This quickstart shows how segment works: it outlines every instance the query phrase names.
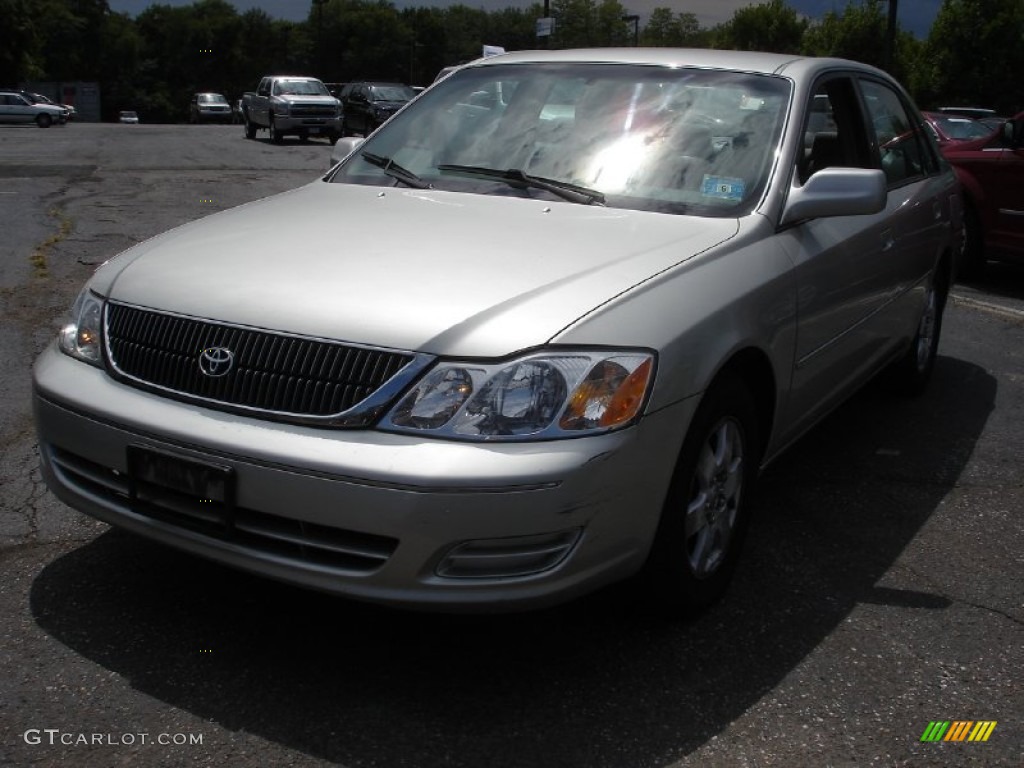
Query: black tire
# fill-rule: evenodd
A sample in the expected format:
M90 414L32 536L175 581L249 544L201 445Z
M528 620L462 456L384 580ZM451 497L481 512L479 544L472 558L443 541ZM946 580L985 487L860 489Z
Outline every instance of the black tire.
M339 133L332 133L328 136L331 146L336 145L340 137Z
M340 137L345 137L351 135L351 132L347 124L343 118L341 125L340 133Z
M886 385L897 394L908 396L918 396L925 391L932 375L941 333L942 319L948 290L945 279L940 275L933 275L926 292L925 303L915 336L904 356L895 362L888 371Z
M275 144L281 144L283 139L282 135L278 130L276 126L276 121L274 116L270 114L269 123L269 133L271 142Z
M966 280L976 280L984 276L986 261L984 249L984 240L980 218L971 204L965 202L963 228L964 226L963 239L958 269L958 278Z
M37 115L36 120L38 127L43 128L49 128L52 124L53 121L51 115L44 113L40 113L42 114Z
M248 119L248 114L244 114L243 117L244 130L246 139L255 139L257 131L257 127Z
M663 509L655 540L641 579L646 595L658 609L674 616L693 614L721 599L731 581L749 522L750 501L758 473L761 449L757 415L752 395L738 379L729 377L716 383L705 394L687 432Z

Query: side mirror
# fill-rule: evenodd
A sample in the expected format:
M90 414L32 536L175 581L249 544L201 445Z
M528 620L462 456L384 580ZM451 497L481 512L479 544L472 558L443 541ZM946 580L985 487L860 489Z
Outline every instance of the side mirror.
M330 163L330 167L333 167L343 160L350 154L363 142L363 138L357 137L340 137L332 149Z
M1003 124L1002 131L1002 138L1005 145L1012 148L1019 148L1024 146L1024 120L1012 119Z
M887 197L885 174L881 170L854 168L827 168L813 174L802 186L792 186L781 220L782 225L791 224L804 219L835 216L864 215L877 213L884 209Z

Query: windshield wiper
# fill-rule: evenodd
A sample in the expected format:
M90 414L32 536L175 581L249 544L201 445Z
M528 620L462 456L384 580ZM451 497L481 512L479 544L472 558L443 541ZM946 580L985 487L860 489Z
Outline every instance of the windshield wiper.
M380 168L389 176L411 187L419 189L427 189L432 188L430 184L411 171L396 163L389 157L385 157L364 151L360 153L361 157L371 164Z
M598 191L567 182L528 175L519 169L494 169L482 167L452 164L440 164L437 169L442 173L447 173L481 177L492 180L505 182L516 188L532 188L544 190L566 201L587 205L592 204L605 205L605 195Z

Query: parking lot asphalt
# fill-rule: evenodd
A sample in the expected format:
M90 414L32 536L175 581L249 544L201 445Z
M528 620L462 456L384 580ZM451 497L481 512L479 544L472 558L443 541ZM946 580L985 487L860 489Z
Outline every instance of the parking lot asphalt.
M626 584L556 609L502 617L445 616L391 611L283 586L168 550L77 514L54 499L41 483L30 411L30 366L94 265L136 242L194 218L314 180L327 166L330 145L245 141L240 126L71 125L47 130L14 127L0 131L0 403L0 765L290 766L656 768L691 766L1021 766L1024 754L1024 269L993 265L983 282L957 286L947 312L934 380L924 397L906 401L870 387L840 408L764 473L753 525L737 579L725 601L692 621L668 624L638 609ZM934 721L996 722L986 742L921 741Z

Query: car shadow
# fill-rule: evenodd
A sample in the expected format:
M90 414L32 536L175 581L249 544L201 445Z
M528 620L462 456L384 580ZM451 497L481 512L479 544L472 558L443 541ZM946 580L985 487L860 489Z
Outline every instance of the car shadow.
M986 264L983 276L974 279L958 281L962 284L978 290L990 296L1020 300L1024 300L1024 264L994 261L990 261Z
M736 580L725 601L686 623L658 619L637 605L627 583L556 609L509 616L448 616L392 611L280 585L187 556L119 531L111 531L48 565L31 586L31 609L37 624L54 638L154 698L232 730L243 730L310 756L350 765L629 767L664 765L694 751L734 721L805 659L860 602L943 610L950 604L943 596L879 587L878 583L957 481L993 408L997 382L979 366L940 356L931 390L919 400L896 399L871 386L817 427L762 476L757 513Z

